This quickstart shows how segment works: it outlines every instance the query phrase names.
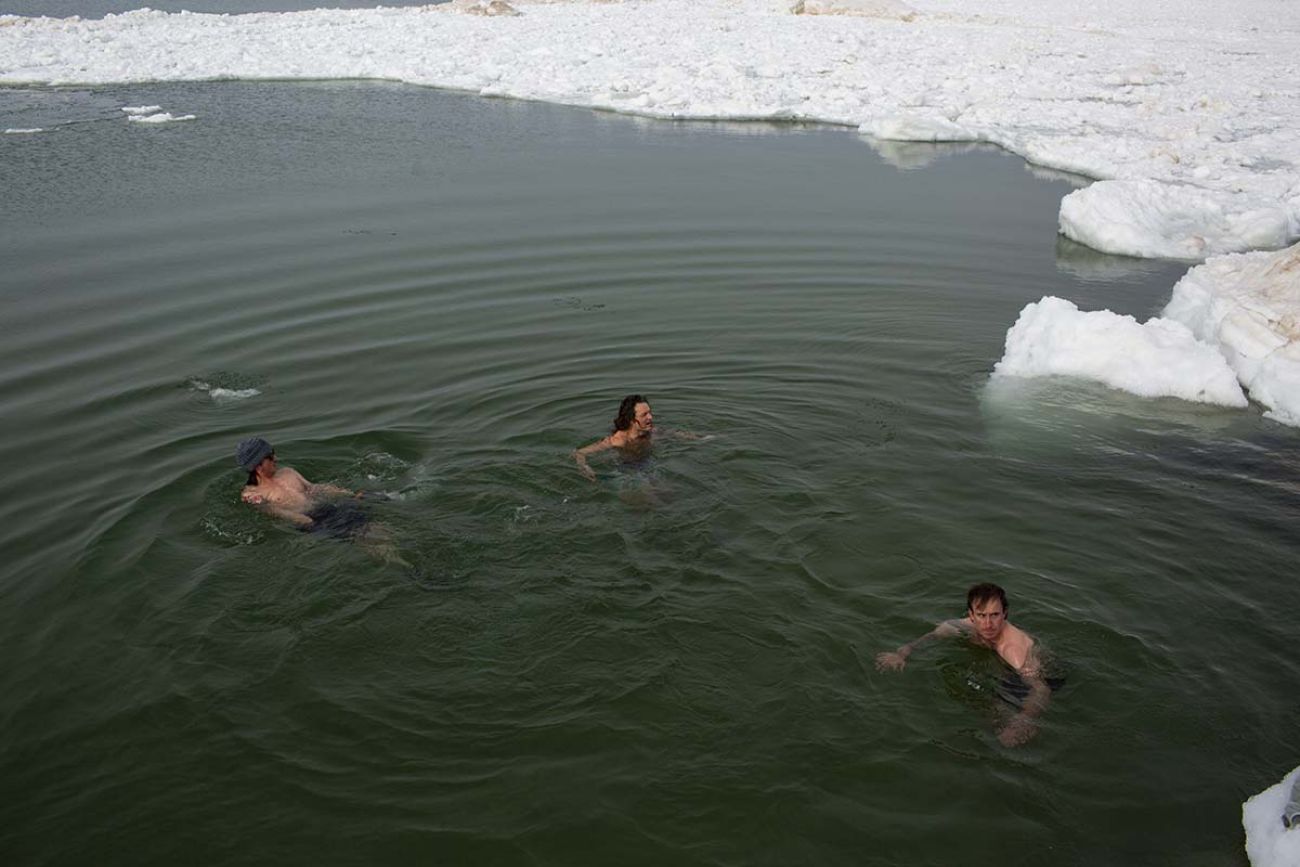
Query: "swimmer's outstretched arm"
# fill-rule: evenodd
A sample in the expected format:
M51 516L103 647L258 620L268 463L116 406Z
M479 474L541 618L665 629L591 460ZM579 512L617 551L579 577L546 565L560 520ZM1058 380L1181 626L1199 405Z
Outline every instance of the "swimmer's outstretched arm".
M612 448L611 437L606 437L598 441L573 451L574 458L582 475L593 482L596 478L595 472L589 467L585 456Z
M966 621L958 619L939 622L933 630L902 646L893 652L882 652L876 656L876 667L878 671L900 671L905 667L906 661L916 647L934 638L958 636L963 633L963 625Z

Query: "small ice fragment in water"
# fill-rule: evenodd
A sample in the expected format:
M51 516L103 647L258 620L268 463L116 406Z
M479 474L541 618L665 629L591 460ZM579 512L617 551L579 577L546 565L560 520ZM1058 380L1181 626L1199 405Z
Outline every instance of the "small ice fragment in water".
M128 121L140 123L158 124L172 122L187 121L196 119L196 115L182 115L178 116L165 112L146 116L138 115L128 115Z
M45 130L41 128L8 128L4 130L4 134L8 134L12 135L17 134L32 134L44 132Z
M246 388L238 389L215 386L203 380L191 379L189 383L192 389L207 392L212 399L219 402L247 399L262 394L258 388Z

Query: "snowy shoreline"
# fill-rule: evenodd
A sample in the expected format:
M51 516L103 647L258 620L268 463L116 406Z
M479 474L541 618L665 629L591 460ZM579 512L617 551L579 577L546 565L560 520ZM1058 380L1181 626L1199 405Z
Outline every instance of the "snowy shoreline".
M91 20L0 16L0 85L120 84L158 81L376 79L661 118L822 122L846 126L878 141L939 141L992 143L1039 165L1097 179L1062 200L1058 227L1065 237L1107 253L1201 262L1179 284L1163 317L1139 327L1105 311L1081 312L1067 302L1032 305L1033 329L1012 329L998 375L1083 375L1142 394L1165 394L1240 406L1243 399L1223 378L1231 373L1278 421L1300 426L1300 246L1262 264L1226 254L1282 248L1300 238L1300 16L1291 0L1145 0L1096 0L1080 8L1018 0L987 0L976 7L958 0L576 0L458 0L435 6L223 15L137 11ZM1149 358L1148 374L1129 363L1134 355Z
M380 79L663 118L814 121L849 126L880 139L991 142L1040 165L1105 181L1072 194L1062 203L1060 228L1067 237L1108 253L1196 260L1215 254L1284 246L1300 237L1300 37L1300 18L1288 0L1093 2L1080 12L1017 0L980 3L978 13L956 0L841 0L868 14L795 15L792 0L625 0L621 2L516 2L517 15L468 14L464 5L224 15L138 11L92 20L0 16L0 85L59 85L243 79Z

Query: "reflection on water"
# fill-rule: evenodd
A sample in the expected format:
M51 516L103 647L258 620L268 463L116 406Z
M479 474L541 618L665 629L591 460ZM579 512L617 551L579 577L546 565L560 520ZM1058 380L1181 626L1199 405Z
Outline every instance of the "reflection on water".
M376 83L222 83L68 91L0 93L0 111L93 121L0 141L9 197L0 215L0 384L10 496L0 503L3 757L0 846L13 863L203 863L864 864L1005 864L1010 839L1027 864L1186 863L1240 851L1239 801L1286 767L1297 664L1291 646L1297 612L1295 433L1247 412L1136 398L1083 383L988 381L1017 312L1046 293L1145 317L1160 306L1184 266L1088 257L1054 242L1056 208L1068 185L1027 175L1020 161L988 150L921 146L889 153L950 154L919 172L895 170L925 156L882 158L842 129L658 123ZM871 658L961 610L966 586L980 579L1008 586L1014 621L1048 643L1070 670L1030 746L1009 753L995 743L997 661L961 643L929 645L898 678L876 675ZM417 570L373 558L359 545L303 535L239 504L233 445L256 433L308 478L392 495L365 506ZM594 485L572 463L629 391L647 394L661 423L714 437L706 442L662 442L644 466L602 462ZM189 124L141 130L118 109L155 103L198 115Z
M888 164L900 170L914 170L927 168L939 160L969 153L995 153L1000 150L993 145L977 142L916 142L878 139L864 134L859 138L866 143Z

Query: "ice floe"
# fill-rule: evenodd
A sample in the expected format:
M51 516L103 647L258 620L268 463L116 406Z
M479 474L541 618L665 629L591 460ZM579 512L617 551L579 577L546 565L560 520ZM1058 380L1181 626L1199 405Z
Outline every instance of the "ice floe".
M134 106L122 107L121 111L127 114L127 120L131 122L154 124L159 124L180 121L196 120L196 115L176 115L162 110L162 106L152 105L150 106Z
M1293 816L1298 809L1296 787L1300 782L1300 767L1296 767L1279 783L1251 797L1242 806L1242 821L1246 836L1245 848L1252 867L1295 867L1300 864L1300 825L1293 823L1289 829L1283 822L1283 815Z
M160 112L149 115L129 115L127 119L131 122L153 124L158 124L174 122L196 120L196 115L175 115L165 112Z
M1300 243L1281 251L1225 255L1193 268L1174 286L1172 297L1161 316L1185 324L1198 339L1215 344L1253 400L1266 407L1270 416L1287 424L1300 425Z
M1294 222L1300 212L1280 204L1264 205L1247 195L1144 180L1101 181L1067 195L1062 202L1059 215L1060 230L1065 236L1093 248L1136 257L1184 259L1199 259L1227 252L1283 246L1299 233Z
M1300 243L1280 251L1223 255L1191 269L1177 284L1161 315L1144 323L1107 311L1080 312L1073 303L1049 296L1026 306L1007 335L1004 357L995 366L993 375L1028 377L1062 375L1087 378L1143 396L1168 396L1229 406L1245 406L1243 387L1273 420L1300 427Z
M1233 407L1245 407L1248 402L1231 368L1213 345L1199 341L1185 324L1157 317L1143 323L1107 310L1084 312L1065 299L1048 296L1026 306L1007 335L1005 354L995 367L994 376L1038 377L1056 375L1086 378L1145 397L1172 397Z

